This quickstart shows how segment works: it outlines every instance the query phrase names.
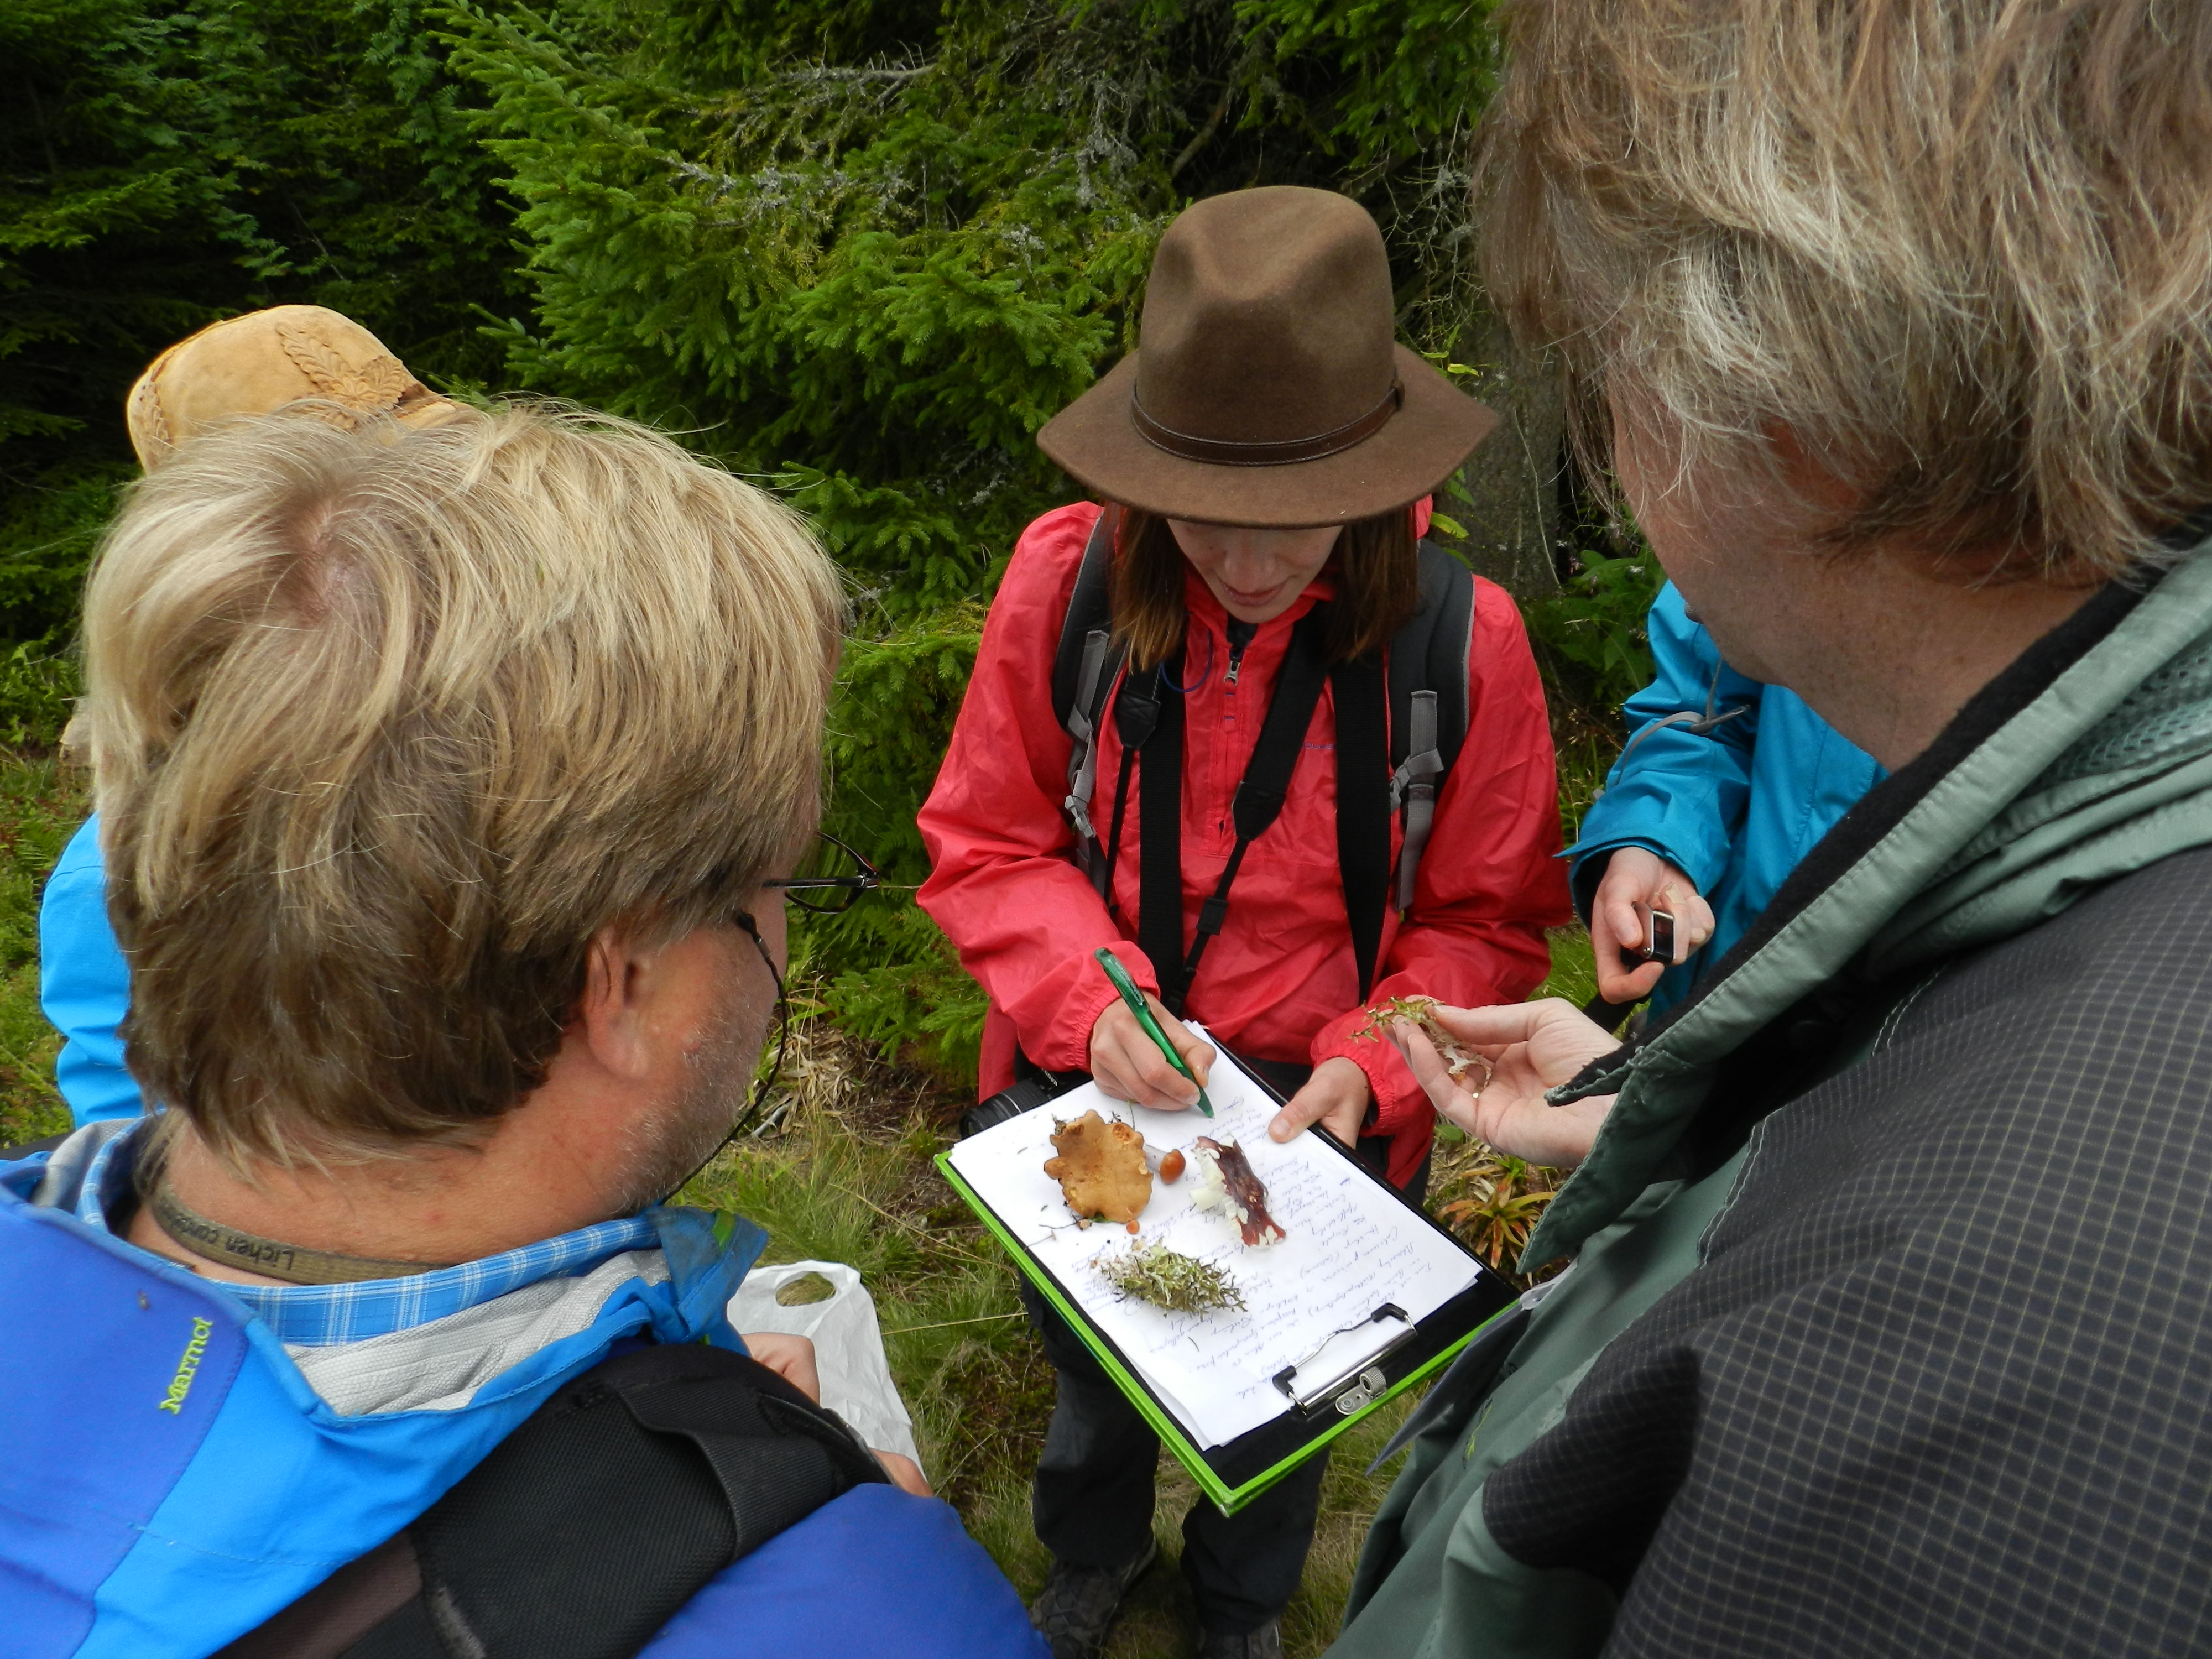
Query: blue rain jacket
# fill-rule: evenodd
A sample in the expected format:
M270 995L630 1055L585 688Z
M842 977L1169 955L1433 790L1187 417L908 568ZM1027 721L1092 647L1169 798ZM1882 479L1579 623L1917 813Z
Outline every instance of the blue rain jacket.
M92 1146L115 1133L102 1124L49 1155L0 1166L0 1644L11 1659L197 1659L222 1647L411 1522L551 1394L629 1339L711 1342L742 1350L722 1311L765 1241L758 1228L739 1221L721 1239L706 1212L665 1209L646 1212L659 1249L617 1259L614 1285L585 1328L549 1340L475 1387L460 1405L342 1414L312 1388L278 1335L243 1299L79 1218ZM645 1659L806 1659L879 1652L954 1659L1045 1659L1014 1590L945 1504L873 1485L847 1492L712 1579L644 1650ZM668 1273L622 1271L629 1261L660 1259Z
M40 915L40 990L43 1012L66 1040L57 1062L57 1084L77 1124L139 1116L143 1105L137 1085L125 1067L118 1029L129 1004L129 972L105 908L104 874L96 814L84 823L68 843L44 890Z
M1586 922L1607 852L1627 845L1646 848L1682 868L1714 909L1717 932L1703 949L1663 975L1650 1000L1655 1013L1683 1000L1697 976L1741 936L1807 852L1886 772L1874 759L1837 732L1791 691L1748 679L1724 665L1705 629L1688 619L1681 596L1669 581L1649 612L1648 629L1657 678L1623 708L1631 741L1583 822L1581 837L1569 851L1576 907ZM1715 714L1741 710L1704 734L1653 723L1685 712L1704 716L1710 702Z

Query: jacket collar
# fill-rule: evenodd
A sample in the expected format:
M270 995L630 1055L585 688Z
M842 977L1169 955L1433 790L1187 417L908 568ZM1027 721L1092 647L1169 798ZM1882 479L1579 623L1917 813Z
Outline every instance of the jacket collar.
M1552 1094L1555 1101L1619 1093L1589 1156L1553 1201L1522 1256L1523 1270L1568 1254L1619 1215L1662 1168L1706 1102L1720 1062L1808 994L1836 980L1866 984L2011 936L2056 914L2104 882L2187 848L2212 842L2212 546L2208 543L2142 594L2116 583L2033 647L1972 701L1927 752L1869 792L1798 867L1750 931L1668 1018Z
M277 1286L199 1281L243 1304L287 1346L319 1347L385 1337L484 1307L507 1295L551 1280L584 1276L617 1257L647 1251L656 1258L648 1278L669 1285L663 1340L690 1340L712 1333L721 1322L720 1311L767 1243L764 1232L742 1218L671 1206L653 1206L635 1216L609 1220L471 1262L398 1279L313 1286ZM128 1188L138 1138L153 1119L89 1124L57 1148L44 1167L21 1165L3 1177L36 1206L63 1210L88 1231L108 1236L122 1251L165 1268L172 1264L112 1235L106 1216Z

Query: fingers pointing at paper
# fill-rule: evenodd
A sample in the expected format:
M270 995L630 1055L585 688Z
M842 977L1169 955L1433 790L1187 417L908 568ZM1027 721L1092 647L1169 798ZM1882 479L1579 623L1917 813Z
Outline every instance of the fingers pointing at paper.
M1322 1060L1308 1081L1270 1121L1269 1134L1277 1143L1285 1141L1318 1121L1346 1146L1354 1146L1372 1096L1365 1073L1356 1063L1341 1056Z
M1429 1015L1458 1046L1490 1061L1493 1071L1486 1084L1479 1063L1455 1080L1446 1060L1420 1027L1402 1019L1392 1022L1390 1034L1441 1116L1500 1152L1550 1167L1569 1167L1583 1161L1613 1099L1607 1095L1554 1107L1545 1101L1545 1091L1568 1081L1590 1061L1616 1049L1617 1040L1562 999L1540 1001L1473 1009L1434 1006Z

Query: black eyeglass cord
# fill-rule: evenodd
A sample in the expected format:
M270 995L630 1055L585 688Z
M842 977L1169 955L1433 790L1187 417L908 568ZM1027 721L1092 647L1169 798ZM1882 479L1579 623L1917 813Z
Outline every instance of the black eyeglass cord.
M776 988L775 1008L778 1019L778 1034L775 1060L769 1071L757 1079L744 1110L697 1165L659 1201L668 1203L756 1121L781 1072L789 1039L790 1012L783 975L758 932L754 917L741 911L732 919L753 942Z

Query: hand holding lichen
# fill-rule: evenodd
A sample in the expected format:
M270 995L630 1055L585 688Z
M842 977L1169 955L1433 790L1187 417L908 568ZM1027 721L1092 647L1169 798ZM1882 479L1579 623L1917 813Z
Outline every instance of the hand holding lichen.
M1581 1163L1612 1104L1613 1096L1595 1097L1555 1107L1546 1099L1547 1091L1569 1081L1590 1062L1618 1048L1617 1040L1561 999L1474 1009L1454 1008L1423 999L1419 1018L1377 1010L1378 1020L1389 1018L1388 1032L1442 1116L1499 1152L1558 1169ZM1460 1079L1469 1066L1455 1072L1451 1057L1430 1033L1440 1030L1455 1053L1481 1063L1486 1074L1476 1091L1469 1093Z
M1470 1097L1480 1097L1493 1073L1493 1061L1484 1054L1465 1049L1437 1016L1441 1005L1436 999L1424 996L1396 997L1370 1010L1369 1020L1354 1035L1356 1040L1378 1040L1386 1034L1395 1036L1394 1027L1400 1022L1415 1027L1425 1036L1444 1062L1447 1073L1455 1084L1462 1084L1468 1072L1480 1066L1482 1076L1469 1093Z

